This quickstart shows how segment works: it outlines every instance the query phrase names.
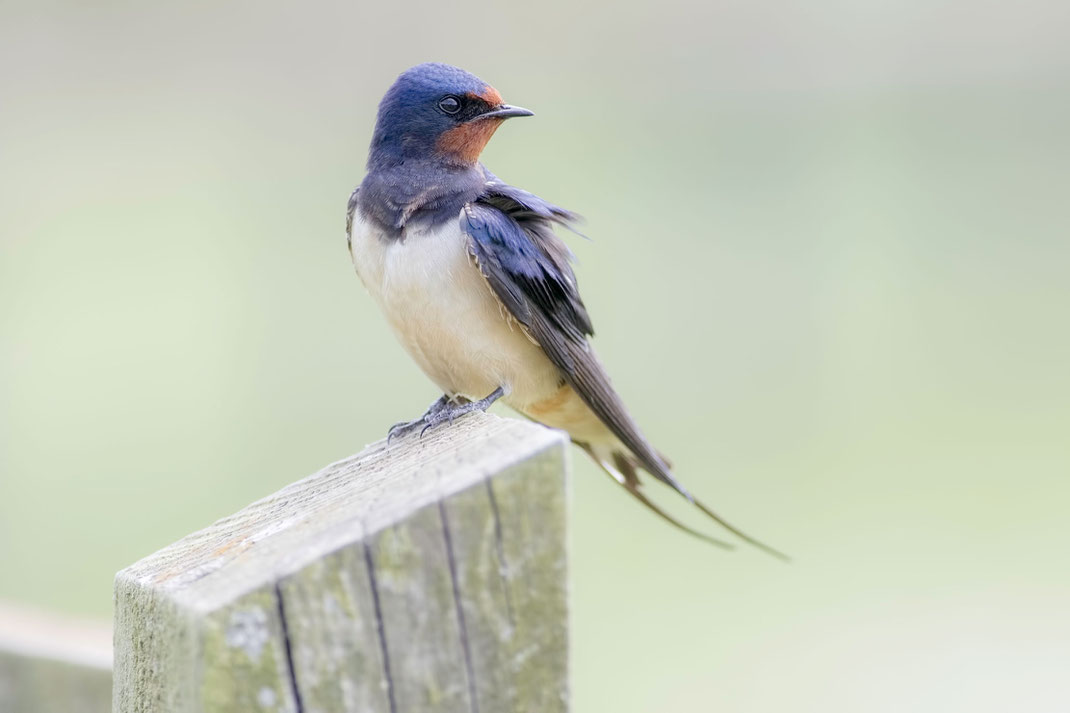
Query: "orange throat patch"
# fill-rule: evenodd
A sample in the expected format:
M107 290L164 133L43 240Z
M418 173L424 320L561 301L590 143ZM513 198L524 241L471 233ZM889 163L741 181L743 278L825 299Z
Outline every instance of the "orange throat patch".
M443 133L437 141L436 148L439 153L451 157L468 164L475 163L492 136L502 122L501 118L491 117L484 119L478 119L462 124Z

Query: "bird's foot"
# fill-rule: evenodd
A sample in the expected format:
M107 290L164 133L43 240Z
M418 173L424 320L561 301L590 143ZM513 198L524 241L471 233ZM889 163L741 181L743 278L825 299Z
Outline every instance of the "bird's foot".
M425 426L437 414L446 409L453 399L444 393L442 396L430 405L425 413L419 418L415 420L407 422L403 421L395 424L388 430L387 440L389 444L394 438L403 437Z
M430 429L447 422L452 424L455 419L474 411L486 411L491 405L505 394L505 390L500 387L488 396L477 401L469 401L461 397L451 397L444 395L431 405L422 417L410 422L403 422L396 424L389 430L387 438L388 443L396 438L403 437L418 430L421 436Z

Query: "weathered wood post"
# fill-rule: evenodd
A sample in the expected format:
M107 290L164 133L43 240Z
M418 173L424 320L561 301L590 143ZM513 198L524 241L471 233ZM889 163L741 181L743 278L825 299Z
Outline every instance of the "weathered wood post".
M568 707L568 656L566 526L568 461L565 436L533 424L481 414L387 445L382 442L291 485L119 572L116 583L114 711L175 713L281 711L298 713L443 711L458 712L566 711Z
M112 686L110 627L105 623L79 620L20 607L0 602L0 713L105 713L111 708Z

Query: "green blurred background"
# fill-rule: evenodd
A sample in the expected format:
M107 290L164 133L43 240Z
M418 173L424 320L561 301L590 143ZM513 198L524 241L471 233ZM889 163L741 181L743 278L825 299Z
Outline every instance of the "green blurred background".
M136 3L0 2L0 598L107 618L116 569L382 436L389 424L418 414L438 394L394 341L350 266L343 232L345 199L360 179L377 100L401 69L429 59L463 65L539 116L501 129L483 158L498 175L586 215L589 241L570 237L601 353L633 411L688 485L739 525L797 557L788 567L752 550L723 553L664 527L575 452L573 544L573 674L576 711L1066 711L1070 699L1070 5L1052 2L636 2L449 3L235 2Z

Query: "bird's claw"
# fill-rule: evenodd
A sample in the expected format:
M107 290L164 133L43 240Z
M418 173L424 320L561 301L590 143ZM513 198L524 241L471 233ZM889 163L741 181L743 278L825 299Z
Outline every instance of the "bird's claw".
M405 436L419 429L421 435L432 425L434 417L446 409L451 400L448 396L444 395L431 405L421 417L413 421L394 424L389 430L387 436L388 445L393 439Z
M504 389L498 388L489 396L478 401L469 401L460 397L452 398L444 395L430 406L423 416L411 422L401 422L391 427L388 432L387 439L388 445L393 439L406 436L418 429L421 437L430 429L447 422L452 425L455 419L477 410L485 411L499 398L504 395Z
M447 407L433 413L426 414L421 421L425 424L420 431L421 438L428 430L447 421L452 426L456 413L451 406Z
M406 436L424 423L424 418L409 422L400 422L394 425L388 430L387 439L389 445L394 439Z

